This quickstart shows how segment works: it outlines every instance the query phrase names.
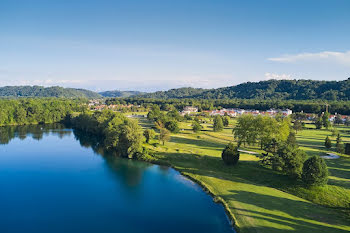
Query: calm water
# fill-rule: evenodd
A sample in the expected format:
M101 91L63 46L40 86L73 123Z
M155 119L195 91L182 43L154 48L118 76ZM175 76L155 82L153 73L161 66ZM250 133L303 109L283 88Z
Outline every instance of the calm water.
M65 129L60 125L49 125L51 126L8 127L0 129L0 233L7 233L50 232L81 233L98 232L104 233L115 232L130 233L165 232L170 233L174 232L185 233L189 232L218 233L233 232L222 207L214 203L211 197L204 193L199 186L181 176L175 170L146 163L111 157L103 154L96 144L92 143L90 139L83 135L75 134L71 129Z

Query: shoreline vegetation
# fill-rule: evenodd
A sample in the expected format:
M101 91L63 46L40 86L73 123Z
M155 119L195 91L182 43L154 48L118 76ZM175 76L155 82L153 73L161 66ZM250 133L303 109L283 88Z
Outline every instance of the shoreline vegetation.
M341 133L345 143L350 141L349 127L343 126L333 126L339 132L337 137L328 129L316 129L313 123L304 124L298 131L292 139L288 136L289 131L293 131L292 122L285 120L276 123L281 134L275 135L278 140L293 140L298 144L300 149L306 152L309 157L323 155L330 152L338 154L340 158L326 161L330 174L327 185L307 187L298 179L293 179L281 171L276 171L265 165L261 164L262 159L258 156L241 151L239 163L230 167L221 160L221 152L229 142L241 145L240 149L261 154L267 150L262 148L262 143L250 143L246 145L233 136L232 131L237 124L237 119L228 117L220 118L180 116L177 109L170 105L167 111L161 110L158 105L152 105L147 118L139 117L137 121L120 113L109 110L89 112L83 103L74 101L69 105L64 105L65 100L24 100L1 100L7 115L0 116L0 125L64 122L75 129L98 137L100 147L114 152L120 156L171 167L198 184L213 197L214 201L222 204L230 220L237 232L249 233L253 232L264 233L271 233L284 231L309 232L349 232L350 208L350 167L349 156L337 153L334 149L324 148L324 138L327 136L331 146L337 140L337 151ZM270 146L269 151L277 150ZM45 111L46 107L51 109Z

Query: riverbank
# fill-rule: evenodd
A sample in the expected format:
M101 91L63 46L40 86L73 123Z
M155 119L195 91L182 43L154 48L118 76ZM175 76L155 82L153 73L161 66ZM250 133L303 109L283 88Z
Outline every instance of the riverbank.
M214 200L223 204L230 219L232 221L237 232L250 233L254 232L265 233L286 231L305 232L346 232L350 231L349 218L338 209L330 208L315 204L293 194L293 192L298 192L302 189L294 189L286 192L289 182L289 178L274 172L259 165L257 156L241 152L241 159L236 167L228 167L223 164L221 158L221 151L227 143L224 139L232 135L230 129L226 129L218 135L212 136L205 131L196 135L183 126L186 129L179 134L172 135L171 140L163 146L157 143L145 144L148 149L155 152L153 163L169 165L200 185L212 195ZM331 190L340 191L338 187L332 186ZM342 204L334 200L334 205Z

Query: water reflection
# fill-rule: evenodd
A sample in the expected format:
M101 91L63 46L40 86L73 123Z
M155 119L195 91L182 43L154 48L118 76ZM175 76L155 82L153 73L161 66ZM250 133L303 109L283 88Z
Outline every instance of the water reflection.
M23 140L27 138L29 136L36 140L40 140L42 139L44 135L52 134L57 136L60 138L71 135L71 130L63 130L67 128L62 124L56 123L55 124L35 125L30 125L8 126L4 126L0 127L0 144L8 144L12 139L17 138Z
M74 129L73 131L75 139L78 140L81 146L86 148L90 148L97 154L103 157L110 172L111 170L110 175L118 179L122 182L128 187L138 187L142 180L142 177L145 170L152 165L147 163L139 163L135 161L130 160L121 158L119 159L116 154L111 151L105 151L103 143L100 138L96 137ZM168 171L164 166L164 173Z

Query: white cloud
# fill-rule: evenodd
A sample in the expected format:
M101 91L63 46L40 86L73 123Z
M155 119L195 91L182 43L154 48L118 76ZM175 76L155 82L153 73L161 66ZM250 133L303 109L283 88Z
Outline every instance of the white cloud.
M318 62L322 61L339 63L340 64L350 66L350 51L342 52L322 51L324 52L314 53L303 53L292 55L284 55L280 57L270 58L267 59L270 61L288 63L290 63L302 61L311 61Z
M273 79L281 80L284 79L284 80L288 79L288 80L292 79L292 75L288 74L284 74L268 73L269 72L265 73L265 78L266 80Z

